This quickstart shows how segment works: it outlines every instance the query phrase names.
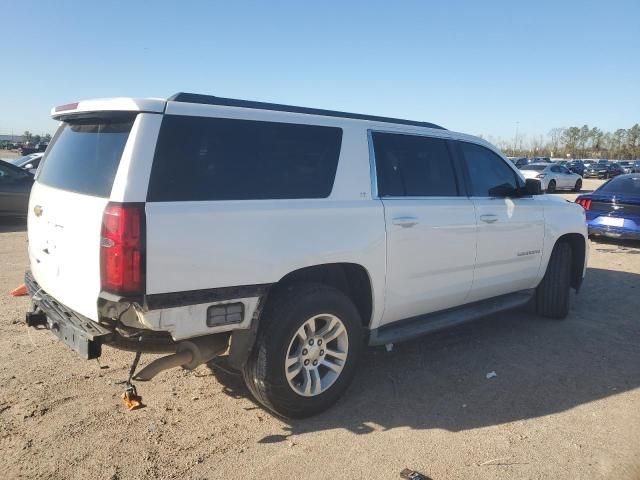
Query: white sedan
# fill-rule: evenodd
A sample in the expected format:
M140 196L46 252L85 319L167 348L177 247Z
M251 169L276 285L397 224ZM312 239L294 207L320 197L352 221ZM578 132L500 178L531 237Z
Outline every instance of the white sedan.
M580 191L582 187L582 177L579 175L570 171L565 166L547 163L533 163L520 167L521 172L525 178L534 178L540 180L543 189L548 193L552 193L558 189L565 189L572 190L576 192Z

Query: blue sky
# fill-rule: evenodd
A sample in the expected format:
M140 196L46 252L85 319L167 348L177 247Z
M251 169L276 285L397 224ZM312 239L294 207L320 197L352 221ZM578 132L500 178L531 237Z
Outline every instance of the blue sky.
M521 132L530 135L546 134L553 127L588 124L607 130L629 127L640 120L640 1L520 1L277 2L55 1L4 0L1 6L0 133L53 132L56 125L49 117L50 107L84 98L118 96L165 97L181 91L431 121L455 130L507 139L514 137L517 121Z

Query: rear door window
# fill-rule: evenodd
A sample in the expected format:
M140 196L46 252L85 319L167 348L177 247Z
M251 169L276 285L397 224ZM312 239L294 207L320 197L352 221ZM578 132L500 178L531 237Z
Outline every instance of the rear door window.
M456 176L451 156L445 140L431 137L402 134L374 132L372 135L375 157L378 186L379 197L407 196L457 196L459 192Z
M481 197L485 197L504 196L514 192L521 186L521 182L512 168L499 156L487 148L476 144L460 141L459 143L466 162L472 188L472 196Z
M127 113L101 118L88 118L66 121L58 129L38 171L38 182L56 188L99 197L109 197L115 176L121 157L136 115Z
M263 199L299 199L324 198L330 195L336 174L342 138L342 129L332 127L245 120L166 115L161 127L153 164L147 200L152 202L173 201L238 200Z

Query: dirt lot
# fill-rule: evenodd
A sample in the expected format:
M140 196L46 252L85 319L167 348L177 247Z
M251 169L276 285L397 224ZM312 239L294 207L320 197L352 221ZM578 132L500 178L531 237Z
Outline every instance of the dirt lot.
M5 478L69 478L122 479L145 478L271 478L394 479L407 466L437 479L466 478L639 479L640 470L640 244L592 242L588 274L582 291L574 299L569 319L561 322L543 319L523 312L511 312L397 346L390 354L383 349L368 349L353 386L335 408L319 417L290 423L276 418L253 404L239 377L224 370L224 361L189 372L175 369L161 374L153 383L139 385L147 408L128 413L120 402L121 386L115 384L124 378L133 355L106 348L100 361L83 361L46 331L29 331L22 322L29 303L27 297L12 298L5 293L20 283L27 264L24 226L0 224L0 456ZM498 377L485 378L493 370Z
M21 157L20 153L16 150L6 150L0 149L0 159L9 160Z

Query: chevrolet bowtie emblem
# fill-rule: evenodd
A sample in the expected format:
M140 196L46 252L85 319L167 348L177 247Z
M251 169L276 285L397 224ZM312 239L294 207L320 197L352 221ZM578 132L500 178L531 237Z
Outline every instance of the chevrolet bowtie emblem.
M35 205L33 209L34 213L37 217L40 217L42 215L43 209L40 205Z

